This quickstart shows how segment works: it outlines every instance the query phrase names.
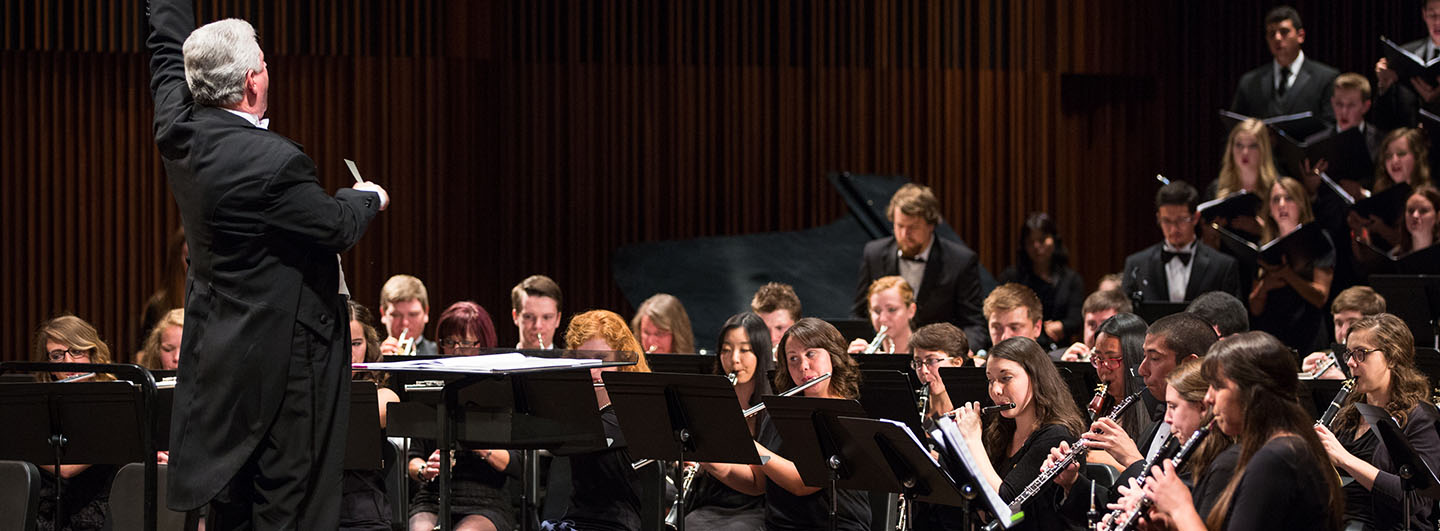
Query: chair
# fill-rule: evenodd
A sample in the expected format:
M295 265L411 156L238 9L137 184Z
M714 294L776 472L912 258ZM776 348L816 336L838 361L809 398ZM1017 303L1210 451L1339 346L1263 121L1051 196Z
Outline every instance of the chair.
M1101 463L1086 463L1085 468L1085 476L1089 478L1098 485L1108 488L1111 488L1118 479L1119 475L1114 468L1109 465Z
M0 460L0 529L12 530L33 531L36 527L41 483L40 472L34 464L28 462Z
M408 464L407 451L404 444L408 441L403 438L390 437L382 444L382 454L386 464L385 475L386 490L391 508L391 515L392 529L397 530L408 529L409 495L410 479L407 472Z
M109 501L110 509L110 521L112 529L144 529L144 463L129 463L121 468L112 482ZM187 531L187 514L166 509L167 475L167 464L157 464L156 517L156 531Z

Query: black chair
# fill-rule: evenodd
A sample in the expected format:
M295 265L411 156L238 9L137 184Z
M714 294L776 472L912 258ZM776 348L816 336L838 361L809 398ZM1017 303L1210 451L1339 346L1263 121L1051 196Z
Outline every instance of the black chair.
M1098 485L1113 489L1113 487L1119 476L1117 472L1112 466L1101 463L1086 463L1085 468L1085 476L1089 478Z
M110 512L109 517L112 529L142 529L144 525L144 463L131 463L122 467L113 479L109 499ZM166 508L167 474L167 464L159 464L157 469L156 516L156 531L184 531L195 528L187 519L187 513L173 511Z
M36 530L41 481L39 469L32 463L21 461L10 461L0 460L0 529L30 531Z
M409 488L412 481L408 476L408 462L406 450L393 439L387 439L382 446L382 451L387 467L385 472L387 496L390 502L391 508L392 529L399 531L408 528L408 518L410 497Z

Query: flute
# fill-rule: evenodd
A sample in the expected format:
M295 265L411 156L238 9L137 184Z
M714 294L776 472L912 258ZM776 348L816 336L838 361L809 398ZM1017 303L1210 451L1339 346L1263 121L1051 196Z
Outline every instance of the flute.
M65 383L78 381L94 377L97 374L92 372L90 373L80 374L59 380L55 383Z
M983 415L998 411L1010 410L1017 406L1014 402L1004 404L988 406L980 409L980 413Z
M878 352L887 336L888 329L888 325L881 325L876 335L871 341L869 345L862 353L867 354L873 354Z
M825 373L801 385L788 390L778 395L786 397L795 395L831 377L833 373ZM743 418L748 418L756 414L765 409L765 402L760 403L744 410L742 414ZM647 459L636 460L632 465L632 469L638 469L655 462L655 459Z

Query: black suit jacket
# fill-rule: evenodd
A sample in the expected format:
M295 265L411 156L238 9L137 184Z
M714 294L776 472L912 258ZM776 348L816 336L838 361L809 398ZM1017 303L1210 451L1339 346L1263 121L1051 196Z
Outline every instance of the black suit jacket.
M295 436L287 429L297 416L279 414L290 382L314 381L349 395L348 311L340 293L337 254L356 243L381 205L378 194L343 188L333 198L318 184L314 164L295 142L221 109L195 103L185 81L182 44L195 25L191 0L150 4L150 39L155 137L185 229L190 261L186 289L185 326L171 431L168 505L176 510L192 509L211 500L228 483L264 438L283 444ZM293 359L302 357L324 367L312 374L290 374ZM306 412L324 418L331 412Z
M986 337L986 325L981 314L981 304L978 255L964 244L936 236L926 264L917 299L916 327L942 322L948 322L962 329L966 334L973 348L983 345ZM852 311L857 316L868 319L868 289L873 281L884 276L899 275L898 260L898 246L893 236L871 241L864 246L857 290Z
M1196 245L1190 277L1185 290L1185 300L1189 301L1208 291L1223 291L1231 294L1243 301L1247 300L1240 292L1238 266L1235 259L1202 243ZM1163 243L1157 243L1126 258L1122 275L1122 290L1128 295L1142 292L1142 301L1169 302L1169 289L1167 276L1161 258Z
M1233 112L1258 118L1265 118L1311 111L1316 118L1332 124L1335 120L1330 101L1333 92L1332 80L1339 75L1339 71L1307 56L1301 65L1299 73L1283 97L1276 98L1273 60L1244 74L1238 83L1231 107ZM1299 135L1300 139L1316 131L1304 131Z

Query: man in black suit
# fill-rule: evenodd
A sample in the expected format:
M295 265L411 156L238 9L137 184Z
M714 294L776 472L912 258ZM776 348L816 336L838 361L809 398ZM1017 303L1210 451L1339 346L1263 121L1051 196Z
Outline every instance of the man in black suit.
M1377 95L1372 120L1381 127L1387 129L1418 126L1420 119L1419 110L1423 108L1430 112L1440 114L1440 79L1425 79L1413 78L1406 82L1399 82L1397 74L1389 68L1387 59L1382 57L1376 63ZM1422 9L1422 17L1427 29L1427 37L1400 46L1425 60L1440 57L1440 0L1426 0Z
M1331 83L1339 73L1336 69L1306 57L1301 49L1305 34L1298 11L1288 6L1280 6L1271 10L1265 17L1265 38L1274 61L1243 74L1239 82L1230 108L1233 112L1257 118L1266 118L1310 111L1315 118L1327 123L1335 121L1330 107ZM1286 128L1298 139L1317 132L1318 128Z
M1123 292L1140 301L1184 303L1206 292L1220 290L1241 298L1237 263L1235 259L1197 242L1195 229L1200 219L1196 212L1198 194L1194 187L1182 181L1175 181L1160 188L1156 195L1157 221L1164 235L1164 241L1127 257L1124 264L1122 286Z
M155 136L182 218L189 250L185 329L170 439L168 505L174 510L192 510L209 502L209 529L335 529L338 525L350 377L346 293L337 255L352 246L389 199L383 188L367 182L329 196L316 179L314 163L295 142L267 130L269 74L252 25L242 20L224 20L195 29L192 0L154 0L149 9Z
M939 238L933 233L941 218L938 200L929 187L911 183L904 185L894 194L887 208L887 217L892 223L894 236L868 241L863 250L857 291L852 311L856 316L868 318L868 291L872 282L884 276L897 275L903 277L916 292L917 312L914 319L916 327L942 322L948 322L962 329L973 345L984 345L986 323L982 318L977 254L962 243Z

